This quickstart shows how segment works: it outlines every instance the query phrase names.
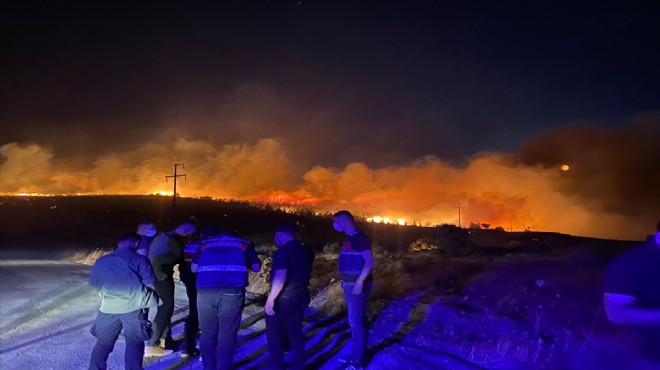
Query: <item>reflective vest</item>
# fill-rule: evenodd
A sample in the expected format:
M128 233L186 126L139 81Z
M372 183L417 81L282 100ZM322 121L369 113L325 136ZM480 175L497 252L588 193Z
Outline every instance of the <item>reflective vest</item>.
M341 279L346 282L355 282L359 276L365 263L364 259L362 256L363 251L371 247L371 240L361 231L358 230L354 233L346 238L340 252L338 263L338 271ZM353 243L359 243L360 245L353 246Z
M214 288L218 287L241 288L248 286L248 273L246 251L251 243L247 241L234 237L220 237L202 241L200 248L196 284L197 288Z
M202 241L196 241L187 244L184 249L184 259L187 263L191 263L198 249L201 245Z
M364 264L364 260L362 256L362 252L345 251L341 251L339 256L338 267L338 271L342 280L348 282L355 282L359 276L362 270Z

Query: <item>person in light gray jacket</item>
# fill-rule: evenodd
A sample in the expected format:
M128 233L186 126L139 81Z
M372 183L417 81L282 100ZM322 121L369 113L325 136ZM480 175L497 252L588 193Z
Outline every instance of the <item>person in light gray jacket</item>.
M158 297L153 289L156 279L150 262L147 257L140 255L136 251L141 239L140 235L133 233L122 236L119 241L115 251L98 259L91 270L89 284L96 289L101 299L99 311L90 331L97 339L91 355L89 369L106 369L108 356L112 351L119 334L123 330L126 343L125 352L125 369L142 369L142 364L145 346L144 341L149 339L151 334L151 325L146 316L145 309L157 307L159 303Z

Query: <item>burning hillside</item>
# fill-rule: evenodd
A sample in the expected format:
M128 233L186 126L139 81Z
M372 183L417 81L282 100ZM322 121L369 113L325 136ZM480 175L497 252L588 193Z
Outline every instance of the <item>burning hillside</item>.
M59 157L55 149L44 145L9 143L0 147L1 165L0 194L171 194L171 185L164 181L175 162L185 162L186 181L179 179L178 194L190 197L207 197L276 204L285 207L305 207L326 213L345 208L375 221L418 225L483 223L508 230L547 230L579 235L621 239L640 238L649 223L657 220L658 179L651 170L658 157L658 132L650 126L616 132L591 128L565 129L535 138L524 146L520 154L481 153L462 165L455 165L433 156L420 158L406 165L374 167L362 162L349 163L341 167L317 165L303 170L288 153L284 142L276 139L263 139L253 143L219 145L200 139L163 135L130 150L98 155L91 165L83 165L81 159Z

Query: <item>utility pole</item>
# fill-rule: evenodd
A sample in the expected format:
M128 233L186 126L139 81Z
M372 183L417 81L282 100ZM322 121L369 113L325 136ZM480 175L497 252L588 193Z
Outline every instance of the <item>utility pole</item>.
M173 196L172 211L174 215L176 208L177 183L177 178L180 177L184 177L187 181L186 174L177 174L177 170L178 166L182 166L185 170L185 165L182 163L175 163L174 166L174 174L169 176L165 176L166 182L168 182L168 178L172 178L174 179L173 190Z
M461 208L464 208L461 204L460 202L457 207L454 207L458 209L458 227L461 228Z

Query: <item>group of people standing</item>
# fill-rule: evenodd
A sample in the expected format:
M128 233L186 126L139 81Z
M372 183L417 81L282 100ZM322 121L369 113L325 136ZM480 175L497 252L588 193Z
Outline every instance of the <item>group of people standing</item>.
M90 369L106 369L108 357L122 329L126 342L125 369L141 369L143 357L172 354L171 322L174 310L174 268L178 266L180 280L185 284L189 303L189 314L185 323L182 357L191 357L200 353L204 369L231 369L237 345L237 335L245 303L245 290L248 285L248 273L261 271L261 262L252 243L239 237L232 232L222 232L217 228L204 228L195 242L185 243L185 239L197 233L196 224L185 222L172 231L157 234L154 221L143 221L138 226L137 233L129 233L120 238L115 251L97 260L90 274L90 285L97 289L102 300L96 320L89 331L98 339L90 358ZM302 369L306 366L305 339L302 329L305 310L310 301L309 285L315 253L297 239L297 229L292 225L281 225L274 230L274 243L279 247L273 255L270 290L264 307L269 355L266 369ZM356 227L351 213L344 210L333 215L333 229L346 235L337 264L345 295L352 338L350 356L341 360L349 370L362 369L367 340L365 324L366 300L373 283L372 274L374 263L370 238ZM287 367L285 361L286 339L292 356ZM149 309L157 309L152 324L148 319ZM201 328L200 349L196 349L196 337Z

